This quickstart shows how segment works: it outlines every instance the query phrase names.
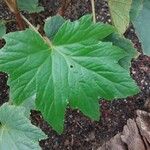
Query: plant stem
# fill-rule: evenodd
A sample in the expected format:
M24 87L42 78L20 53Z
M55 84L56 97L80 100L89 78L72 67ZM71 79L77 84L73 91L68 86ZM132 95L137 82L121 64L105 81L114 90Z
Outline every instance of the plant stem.
M20 13L20 12L17 5L17 1L15 0L5 0L5 2L9 8L11 12L15 15L16 19L16 20L18 24L19 29L24 30L25 29L25 25L24 21L21 16Z
M93 17L93 22L96 23L96 19L95 6L95 1L93 0L91 0L92 11Z
M39 32L36 27L33 26L28 20L29 19L27 19L21 14L22 19L30 26L28 27L32 27L30 28L35 31L44 41L45 42L51 47L52 47L52 43L51 42L47 37L43 37Z
M14 14L16 18L17 24L18 22L18 27L22 30L23 30L25 29L25 25L24 21L21 16L20 12L19 11Z
M42 37L42 36L38 31L36 28L37 27L35 27L30 23L28 19L24 18L26 17L21 14L22 19L26 22L29 26L30 27L37 33Z

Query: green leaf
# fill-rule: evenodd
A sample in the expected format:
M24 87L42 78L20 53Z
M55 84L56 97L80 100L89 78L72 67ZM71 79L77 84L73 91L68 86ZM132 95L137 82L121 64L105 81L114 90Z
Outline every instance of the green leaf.
M130 13L130 20L132 21L136 20L135 19L140 13L143 7L143 0L132 0L132 3Z
M36 110L35 101L36 96L34 95L30 97L23 101L23 104L22 102L20 106L23 106L25 109L25 114L28 118L29 116L30 118L31 110Z
M79 20L74 22L66 21L60 28L51 42L47 42L40 37L37 33L29 29L22 31L5 35L6 45L0 50L0 70L7 72L10 76L8 84L10 85L11 96L10 96L14 103L19 104L29 97L35 94L36 96L36 108L41 111L44 117L52 126L57 132L61 133L63 130L63 126L65 111L68 104L72 107L80 109L84 114L95 120L100 119L98 98L112 99L117 98L126 97L137 93L138 89L135 83L131 78L129 72L123 68L117 62L128 54L125 51L115 46L108 42L104 42L100 41L115 31L112 26L99 23L94 24L92 21L92 17L88 15L89 16L84 16Z
M130 19L129 15L131 7L132 1L133 0L108 0L108 3L111 15L112 21L114 25L118 30L119 33L122 34L125 32L129 25Z
M41 6L39 6L38 1L40 0L17 0L18 4L20 10L24 11L28 11L30 13L35 13L36 12L37 13L42 11L45 9Z
M143 8L139 15L133 22L135 29L143 47L144 51L144 53L150 56L150 37L149 39L150 31L150 0L144 0L143 7Z
M6 34L6 27L4 22L0 20L0 40L3 36L4 35Z
M40 140L46 138L45 134L38 128L34 126L30 123L29 119L26 118L24 114L25 111L23 107L16 106L10 105L6 103L7 104L3 104L0 108L0 124L1 122L0 129L0 149L3 150L39 150L41 149L38 142Z
M48 38L49 37L51 40L53 38L56 33L57 33L59 29L65 21L63 17L56 15L58 16L55 16L47 18L44 26L44 30Z
M127 54L125 57L119 60L120 65L124 68L128 70L130 69L131 65L131 60L137 56L138 54L137 50L134 48L133 44L130 40L123 38L125 37L120 37L120 35L116 33L111 34L113 35L108 36L105 40L105 41L109 41L113 43L114 45L119 47L123 49Z

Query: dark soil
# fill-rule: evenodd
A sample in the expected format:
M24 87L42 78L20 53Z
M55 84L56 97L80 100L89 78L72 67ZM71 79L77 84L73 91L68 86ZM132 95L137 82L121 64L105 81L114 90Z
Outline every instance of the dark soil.
M100 101L101 112L102 116L99 122L92 122L89 118L85 117L82 113L76 110L67 110L66 117L64 133L62 135L58 135L43 119L40 113L32 110L31 119L32 123L39 127L48 135L48 139L40 141L40 144L43 150L91 150L95 149L100 146L103 142L108 140L117 133L122 130L128 118L135 118L135 109L144 109L144 104L146 99L150 97L150 57L145 56L141 54L137 59L132 62L131 74L139 86L141 91L138 95L124 99L112 101L112 102L104 100ZM59 0L41 0L40 3L45 7L45 11L39 14L29 15L25 13L29 20L35 25L39 24L42 28L45 18L49 16L56 14L60 5ZM80 0L76 1L72 0L65 14L65 17L73 20L77 19L83 15L91 12L90 0ZM100 21L111 23L110 15L108 11L108 7L105 0L96 0L96 8L97 20ZM3 73L0 73L0 105L7 101L9 97L9 89L6 83L7 81L7 75ZM142 53L141 46L137 37L135 34L133 27L130 27L125 34L127 38L131 39L138 51ZM8 10L4 4L0 4L0 19L12 20L14 17ZM7 24L7 32L14 31L18 30L15 22L12 21ZM0 47L4 46L1 43Z

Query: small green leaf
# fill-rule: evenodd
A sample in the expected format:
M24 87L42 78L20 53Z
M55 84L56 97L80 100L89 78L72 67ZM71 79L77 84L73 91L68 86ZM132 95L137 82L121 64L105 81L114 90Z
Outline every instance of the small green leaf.
M119 33L122 34L125 32L129 25L130 19L129 15L131 7L132 1L133 0L108 0L108 3L111 15L112 20L115 27L117 28Z
M128 71L131 66L131 60L136 57L138 53L136 49L134 48L133 44L130 40L123 38L125 37L120 37L120 35L116 33L111 34L113 35L108 36L105 40L105 41L109 41L113 43L114 45L119 47L123 49L127 54L125 57L120 60L119 61L120 65L126 69L127 69Z
M18 4L20 10L27 11L30 13L35 13L36 12L37 13L42 11L45 9L41 6L39 6L38 1L40 0L17 0Z
M46 138L46 135L38 128L34 126L30 123L29 119L26 118L24 114L25 110L23 107L16 106L10 105L6 103L7 104L3 104L0 108L0 124L1 122L0 129L0 149L3 150L41 150L41 149L38 142L39 142L39 140Z
M149 39L150 31L150 0L144 0L143 4L143 8L139 15L133 22L135 29L143 47L144 53L150 56L150 37Z
M72 107L80 109L84 114L95 120L98 120L100 116L98 98L112 99L126 97L135 94L139 91L135 83L130 77L130 73L119 65L118 61L128 55L125 51L113 45L109 42L102 42L102 40L114 32L114 27L100 23L93 24L91 16L87 15L78 20L73 22L67 21L63 24L55 35L52 41L48 43L35 32L29 29L23 31L12 33L5 35L6 45L0 50L0 70L6 72L10 75L9 82L11 95L10 96L14 103L19 104L33 95L36 95L36 108L41 111L44 117L52 126L57 132L61 133L63 130L63 126L65 111L68 104Z
M47 18L44 26L44 30L48 38L49 37L51 40L53 38L56 33L57 33L59 29L65 21L63 17L59 16L55 16Z
M0 19L0 40L6 33L6 27L4 21L1 21Z

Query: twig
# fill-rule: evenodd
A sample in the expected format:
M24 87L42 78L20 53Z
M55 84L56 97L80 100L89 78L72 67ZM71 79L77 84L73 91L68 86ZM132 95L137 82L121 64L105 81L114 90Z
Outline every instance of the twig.
M95 6L95 1L93 0L91 0L92 11L93 17L93 22L96 23L96 19Z
M16 20L15 19L12 19L8 20L3 20L1 21L5 24L12 22L16 22Z
M17 1L15 0L4 0L7 5L9 8L11 12L16 13L14 12L18 11L17 5Z

